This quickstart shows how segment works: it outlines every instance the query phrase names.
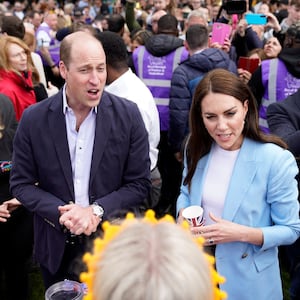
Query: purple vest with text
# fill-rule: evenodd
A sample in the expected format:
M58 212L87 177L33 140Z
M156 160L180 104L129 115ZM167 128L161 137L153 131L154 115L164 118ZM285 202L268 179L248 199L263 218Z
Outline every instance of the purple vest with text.
M267 110L268 106L272 103L281 101L285 99L290 95L296 92L300 87L300 78L295 77L289 73L283 61L277 58L262 61L261 65L262 79L262 83L265 88L265 92L263 97L259 111L259 124L261 129L266 133L270 132L267 122Z
M139 46L133 53L132 57L137 76L143 81L150 90L155 100L158 109L160 120L160 131L168 131L169 127L169 104L171 81L173 72L180 62L188 58L188 52L183 46L178 48L165 56L159 57L151 55L144 46Z

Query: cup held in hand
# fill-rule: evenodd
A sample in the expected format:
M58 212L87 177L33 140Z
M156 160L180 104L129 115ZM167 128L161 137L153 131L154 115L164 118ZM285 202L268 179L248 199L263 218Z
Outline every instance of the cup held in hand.
M201 206L193 205L195 206L190 206L185 208L182 212L182 216L187 220L190 225L194 227L201 226L203 225L203 209Z
M46 290L45 297L46 300L61 300L65 299L72 300L79 300L83 299L84 295L84 285L78 282L70 280L64 279L66 280L62 281L56 283L52 285Z

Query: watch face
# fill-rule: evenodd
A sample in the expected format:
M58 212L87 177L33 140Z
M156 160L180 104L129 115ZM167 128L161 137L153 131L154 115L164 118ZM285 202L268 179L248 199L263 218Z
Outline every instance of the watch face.
M101 217L103 216L104 212L103 208L98 205L93 205L93 212L96 216Z

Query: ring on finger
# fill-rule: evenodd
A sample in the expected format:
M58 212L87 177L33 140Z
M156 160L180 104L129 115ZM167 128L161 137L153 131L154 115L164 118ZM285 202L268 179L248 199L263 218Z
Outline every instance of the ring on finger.
M211 238L210 237L208 241L210 245L214 244L214 240Z

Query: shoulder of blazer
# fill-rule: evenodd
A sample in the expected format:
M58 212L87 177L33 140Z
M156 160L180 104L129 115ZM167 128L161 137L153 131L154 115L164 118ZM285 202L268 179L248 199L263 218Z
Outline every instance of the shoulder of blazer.
M294 112L296 115L300 114L300 88L296 93L289 96L284 100L280 102L275 102L279 104L277 105L280 106L286 110L290 110Z
M285 150L284 149L277 145L272 143L264 143L252 140L253 139L245 138L241 148L241 153L240 151L239 159L240 157L244 160L249 161L267 162L270 158L271 160L275 157L280 153Z

